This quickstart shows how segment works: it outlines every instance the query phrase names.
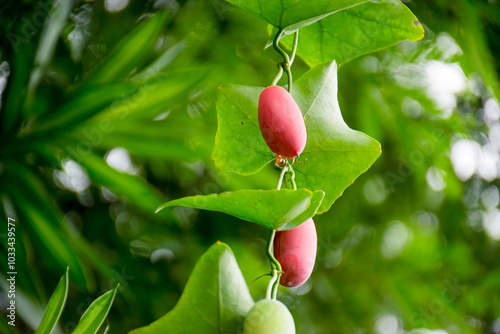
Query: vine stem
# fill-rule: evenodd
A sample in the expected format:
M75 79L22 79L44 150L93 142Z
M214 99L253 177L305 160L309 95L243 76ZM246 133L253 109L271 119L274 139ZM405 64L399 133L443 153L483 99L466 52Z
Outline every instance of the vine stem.
M276 299L278 286L282 271L281 263L275 258L273 249L274 247L274 240L277 230L272 228L269 238L267 242L266 253L270 261L270 265L271 269L272 277L268 285L266 293L266 299ZM282 183L286 174L289 170L289 164L287 163L283 167L278 180L277 186L277 190L281 190Z
M288 164L287 164L284 166L283 167L279 177L277 185L277 190L280 190L282 185L283 180L285 175L288 170Z
M294 40L293 44L292 53L290 59L290 68L293 63L296 55L296 52L298 44L299 30L297 30L294 34Z
M292 186L294 190L297 190L297 186L295 180L295 173L292 166L289 166L288 170L290 171L291 175L290 179L291 179Z
M274 240L276 233L276 229L271 229L270 236L268 240L267 247L266 252L267 250L267 255L270 260L272 275L272 277L268 285L266 293L266 299L271 299L275 300L277 296L277 290L282 270L281 265L278 260L274 257L274 253L273 249L274 245Z
M278 72L271 85L276 85L282 76L283 72L287 73L288 81L288 92L292 94L292 79L291 66L295 58L298 42L298 30L295 32L291 58L288 55L279 45L279 41L282 37L284 33L284 29L280 29L273 41L273 47L283 58L283 62L278 64ZM281 265L274 255L274 239L277 231L276 229L272 229L267 243L266 252L270 262L272 277L268 285L266 293L266 299L276 299L280 278L282 274L282 269ZM277 185L277 190L281 189L283 181L287 172L291 172L291 177L290 177L293 189L296 190L297 188L295 181L295 174L291 165L287 160L281 171Z
M279 46L279 41L282 37L284 33L284 29L280 29L277 34L274 40L273 41L273 46L276 51L282 56L284 61L280 64L283 70L287 75L288 79L288 91L291 95L292 89L292 74L290 68L291 63L290 58L286 52Z
M278 64L278 72L276 76L271 84L271 86L272 86L276 85L282 76L283 72L283 69L281 65L282 64Z

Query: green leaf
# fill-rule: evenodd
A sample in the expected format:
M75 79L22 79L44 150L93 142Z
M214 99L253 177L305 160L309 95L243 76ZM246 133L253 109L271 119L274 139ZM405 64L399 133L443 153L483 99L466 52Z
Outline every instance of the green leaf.
M361 132L350 129L343 120L337 98L337 64L333 62L318 66L309 71L297 81L294 97L304 115L308 136L306 147L295 167L297 184L313 190L323 189L325 193L325 198L320 207L320 211L327 211L336 199L341 196L344 190L353 183L356 178L367 170L381 154L380 144L372 138Z
M62 313L66 302L68 291L69 268L68 266L66 273L60 280L57 286L50 299L40 324L35 334L50 334L53 328L54 328Z
M231 249L225 243L217 242L199 259L192 273L181 297L174 309L148 326L131 331L130 334L194 333L212 334L231 333L237 333L246 315L254 304L244 279Z
M304 151L296 160L294 167L297 185L312 190L325 190L325 198L320 207L320 212L327 211L333 203L354 180L371 166L381 153L380 145L377 141L362 133L349 128L342 118L337 98L337 66L334 61L313 68L296 81L293 87L293 96L304 116L308 135L307 143ZM213 158L216 166L222 169L245 175L257 172L273 159L272 154L262 138L257 120L257 104L259 95L263 88L224 85L219 91L217 105L219 127L216 136Z
M290 221L279 227L278 230L284 230L291 229L298 226L316 214L322 202L325 197L325 192L321 190L317 190L313 192L313 194L308 209L303 211L303 212L294 218Z
M157 212L167 207L180 206L222 212L229 214L244 220L257 223L270 229L277 229L281 230L290 229L296 227L315 214L325 194L321 191L314 193L306 189L293 190L289 189L275 190L241 190L203 196L192 196L182 198L165 203L158 208Z
M218 126L212 158L217 167L240 174L246 175L254 173L261 169L268 163L274 159L272 152L266 144L260 132L258 124L257 106L259 95L264 88L228 85L224 85L218 89L216 107L217 105Z
M300 30L297 54L311 66L315 66L325 62L335 60L339 65L349 60L368 53L391 46L404 40L418 41L424 36L424 30L415 15L403 4L398 0L387 0L382 3L367 2L333 14L311 25ZM281 40L287 48L291 49L293 44L293 36L288 36Z
M369 0L330 0L314 1L292 0L226 0L234 4L273 25L278 28L285 28L286 32L290 33L300 28L311 24L331 14L368 1Z
M103 323L113 303L118 287L118 286L114 289L109 291L101 296L92 303L83 315L77 325L72 334L88 334L97 333L97 332Z

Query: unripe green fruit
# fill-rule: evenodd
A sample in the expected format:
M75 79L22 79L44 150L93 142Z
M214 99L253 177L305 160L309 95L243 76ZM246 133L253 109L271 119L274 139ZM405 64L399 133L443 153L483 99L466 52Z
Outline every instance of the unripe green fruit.
M250 310L244 321L243 334L295 334L295 326L293 318L286 306L281 301L264 299L257 302Z

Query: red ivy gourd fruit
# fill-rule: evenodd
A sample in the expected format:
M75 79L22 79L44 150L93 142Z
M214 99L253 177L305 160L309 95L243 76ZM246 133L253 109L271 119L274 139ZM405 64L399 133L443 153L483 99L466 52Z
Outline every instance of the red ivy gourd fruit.
M307 136L304 119L298 105L288 91L280 86L269 86L263 90L259 97L258 110L258 117L260 129L266 143L271 150L279 156L290 159L294 158L304 150L306 144Z
M286 306L282 302L275 300L264 299L257 302L250 310L245 319L243 329L243 334L296 334L295 327L293 318Z
M299 226L289 230L279 231L276 234L274 244L274 254L276 258L280 263L282 267L283 274L280 279L280 284L286 287L294 287L302 285L310 276L314 267L317 249L317 237L315 225L313 220L310 218Z

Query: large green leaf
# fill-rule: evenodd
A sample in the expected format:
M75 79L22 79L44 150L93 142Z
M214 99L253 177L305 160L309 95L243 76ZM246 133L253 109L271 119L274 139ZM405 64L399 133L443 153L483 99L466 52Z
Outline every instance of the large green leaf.
M217 100L217 106L218 126L212 158L217 167L240 174L246 175L254 173L258 171L274 158L272 152L266 144L260 132L258 124L257 108L259 95L264 88L228 85L223 85L218 89Z
M296 179L298 186L313 190L325 190L325 197L319 210L327 211L333 203L354 180L371 166L381 153L380 145L377 141L362 133L349 128L342 118L337 98L337 66L334 61L313 68L296 81L293 87L293 96L304 115L308 136L306 147L294 165L294 169L297 173ZM219 125L214 148L213 158L216 165L222 169L245 175L257 172L273 159L272 153L266 145L260 132L257 119L257 104L259 95L263 88L224 85L219 91L217 105Z
M98 298L92 303L83 315L77 325L72 334L92 334L97 332L106 318L109 311L113 303L118 287L114 289L109 291Z
M336 199L341 196L344 190L353 183L356 178L367 170L381 154L381 146L376 140L361 132L350 129L343 119L341 113L337 98L337 64L333 62L315 67L298 80L294 92L294 97L304 115L308 136L306 147L295 167L297 174L296 180L298 185L314 190L323 189L325 193L325 199L320 207L320 211L327 211Z
M302 27L309 25L322 18L331 14L368 1L369 0L322 0L318 1L290 0L226 0L234 4L264 20L278 28L284 28L289 33Z
M225 243L217 242L199 259L192 273L181 297L174 309L148 326L134 330L129 334L195 333L212 334L237 333L246 315L254 303L231 249Z
M367 2L333 14L311 25L300 30L300 34L297 51L298 55L306 61L311 67L334 59L339 65L358 56L390 46L404 40L418 41L424 36L424 30L415 15L403 4L398 0L387 0L382 3ZM282 40L285 46L291 49L293 42L293 36L287 36Z
M61 315L65 305L67 297L68 289L69 266L65 274L60 280L57 286L50 299L40 324L35 333L36 334L50 334L52 330L55 326Z
M158 208L157 212L167 207L179 206L223 212L234 216L244 220L257 223L270 229L275 229L284 230L296 227L315 214L324 196L323 191L318 191L314 193L306 189L291 190L291 189L275 190L241 190L216 194L185 197L165 203Z

